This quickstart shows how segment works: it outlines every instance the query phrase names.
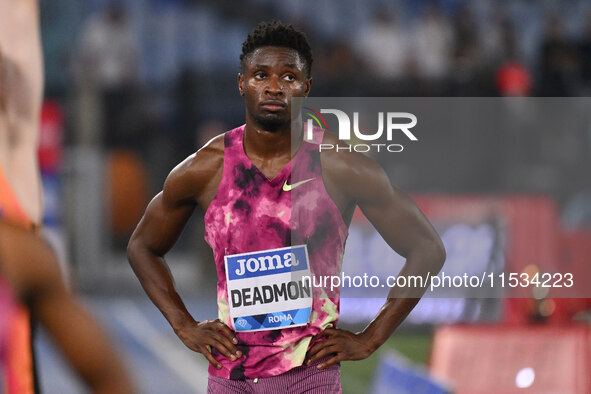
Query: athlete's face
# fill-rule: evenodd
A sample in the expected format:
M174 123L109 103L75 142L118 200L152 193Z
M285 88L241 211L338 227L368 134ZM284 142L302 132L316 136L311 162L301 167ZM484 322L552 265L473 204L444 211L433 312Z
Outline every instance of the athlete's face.
M269 46L256 49L245 59L243 71L238 77L240 94L245 97L247 116L259 125L269 131L274 131L291 123L290 105L292 97L304 97L308 95L311 85L311 80L308 76L305 63L297 51L288 48Z

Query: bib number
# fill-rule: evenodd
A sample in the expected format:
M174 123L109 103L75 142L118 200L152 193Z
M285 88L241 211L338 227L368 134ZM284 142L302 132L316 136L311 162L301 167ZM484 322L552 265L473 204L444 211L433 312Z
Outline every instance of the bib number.
M241 332L278 329L306 325L309 320L312 304L312 293L310 281L303 278L311 278L307 249L305 245L300 245L276 249L225 256L225 263L229 305L231 319L235 330Z

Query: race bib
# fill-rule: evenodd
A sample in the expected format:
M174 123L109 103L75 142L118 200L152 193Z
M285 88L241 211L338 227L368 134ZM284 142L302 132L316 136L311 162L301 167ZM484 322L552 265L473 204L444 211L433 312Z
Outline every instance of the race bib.
M312 304L312 293L309 280L303 280L304 277L310 278L309 260L306 245L300 245L276 249L224 256L231 319L235 330L241 332L278 329L306 325L309 320Z

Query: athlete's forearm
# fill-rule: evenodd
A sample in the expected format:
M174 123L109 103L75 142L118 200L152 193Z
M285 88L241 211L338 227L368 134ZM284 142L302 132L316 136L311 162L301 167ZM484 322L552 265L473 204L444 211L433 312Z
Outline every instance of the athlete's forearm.
M163 257L155 255L142 245L141 241L132 239L129 244L127 252L129 262L147 295L161 312L176 332L185 325L195 321L188 311L177 291L175 286L173 277Z
M368 340L371 348L376 349L382 345L400 325L416 305L428 287L428 278L437 275L443 265L445 258L445 251L440 243L428 243L414 253L410 253L402 270L400 271L399 276L422 277L423 281L416 281L416 283L420 283L424 286L402 287L393 287L388 294L388 298L376 316L363 332L363 334Z
M307 351L307 366L317 361L321 358L331 354L331 358L318 365L318 369L324 369L337 362L347 360L359 360L367 358L377 350L392 334L400 325L417 303L427 287L423 286L411 290L393 287L385 303L371 323L367 326L363 332L355 334L345 330L333 329L327 329L315 336L313 340L323 337L328 339L317 342ZM418 240L408 254L406 263L399 275L408 276L420 276L426 278L440 270L443 262L445 253L441 244L437 242L425 242ZM417 247L418 243L422 247Z

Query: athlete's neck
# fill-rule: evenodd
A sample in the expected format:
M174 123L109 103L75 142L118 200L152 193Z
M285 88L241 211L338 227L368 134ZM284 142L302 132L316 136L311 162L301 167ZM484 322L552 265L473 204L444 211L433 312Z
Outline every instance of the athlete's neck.
M270 159L282 157L293 157L301 145L302 122L288 123L286 127L282 127L273 131L266 130L254 122L249 122L247 118L244 136L244 149L248 157L252 155L266 159ZM292 138L292 130L299 130L297 138Z

